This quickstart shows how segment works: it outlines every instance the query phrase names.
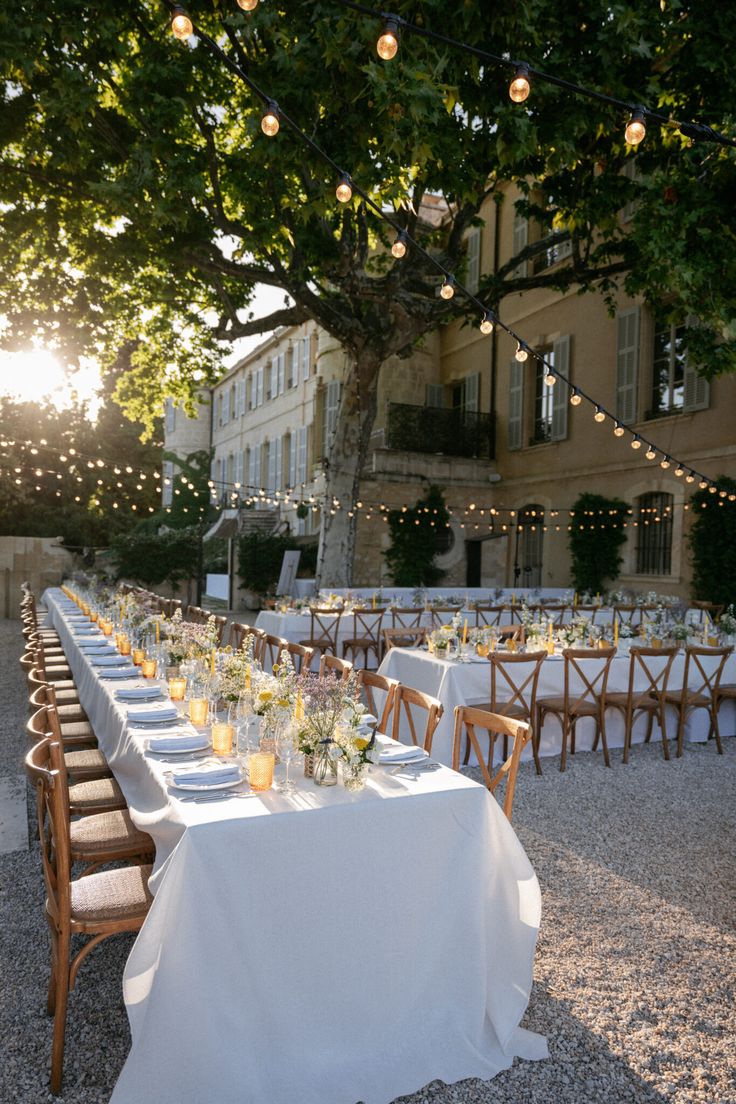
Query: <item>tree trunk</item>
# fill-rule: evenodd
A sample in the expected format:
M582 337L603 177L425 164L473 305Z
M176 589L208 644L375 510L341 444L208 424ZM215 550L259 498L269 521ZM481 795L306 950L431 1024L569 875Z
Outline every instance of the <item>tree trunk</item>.
M376 353L364 350L353 358L345 374L334 436L327 460L325 500L322 511L316 581L317 587L350 587L352 583L357 518L354 512L354 506L359 497L360 477L369 452L370 440L376 414L378 377L382 360Z

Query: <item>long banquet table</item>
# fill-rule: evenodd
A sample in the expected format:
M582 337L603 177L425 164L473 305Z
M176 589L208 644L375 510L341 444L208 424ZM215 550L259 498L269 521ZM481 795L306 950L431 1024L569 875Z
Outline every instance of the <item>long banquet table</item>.
M454 717L454 707L490 701L490 666L488 660L477 657L466 663L440 658L423 649L392 648L386 654L379 668L380 673L439 699L445 711L434 734L432 756L442 763L451 764ZM546 657L542 665L538 687L538 697L562 695L564 663L561 654ZM628 691L630 657L619 652L612 661L608 683L609 692ZM550 716L542 729L539 750L541 756L558 755L561 747L560 723ZM698 742L707 740L709 725L707 712L701 709L687 715L685 740ZM606 734L609 747L623 747L625 731L623 713L610 709L606 715ZM591 750L596 726L591 718L580 718L576 740L577 750ZM724 700L719 717L722 735L736 734L736 703ZM680 652L674 659L669 681L670 689L682 688L685 662L684 653ZM736 655L732 654L727 661L722 682L736 683ZM633 743L643 742L648 720L640 715L634 724ZM677 719L673 710L667 710L667 729L670 746L677 733ZM635 688L647 689L639 671ZM695 673L689 679L691 688L700 685ZM655 721L653 740L659 739L659 727ZM532 757L529 745L523 752L524 759ZM408 739L408 731L401 736Z
M490 1078L518 1057L546 1057L546 1040L518 1026L529 998L540 911L538 879L510 825L486 789L445 768L410 779L374 767L365 790L354 795L341 787L320 789L305 781L292 796L273 791L240 799L183 803L168 789L163 774L170 765L146 753L143 740L128 731L124 706L115 700L116 682L101 682L73 637L62 592L52 589L43 596L67 655L84 705L137 824L153 836L157 851L151 886L155 899L125 967L124 990L133 1044L111 1099L114 1104L187 1104L210 1099L218 1104L385 1104L438 1078L449 1083L468 1077Z

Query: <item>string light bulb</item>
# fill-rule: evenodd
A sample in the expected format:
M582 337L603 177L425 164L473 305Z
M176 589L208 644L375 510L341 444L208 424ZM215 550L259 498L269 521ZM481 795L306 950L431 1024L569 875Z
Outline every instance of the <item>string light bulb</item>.
M378 39L376 47L379 57L386 61L392 60L395 57L398 50L399 42L398 24L396 18L386 18L382 32Z
M494 326L493 317L491 311L486 311L479 325L480 332L485 335L489 335L493 332Z
M680 463L678 462L677 466L673 474L677 477L681 477L684 473L684 469Z
M650 461L656 459L656 451L649 445L645 454L646 459Z
M392 255L397 259L401 259L406 255L407 249L407 236L405 230L399 230L396 239L391 248Z
M641 448L642 443L638 435L635 435L631 442L631 448L637 450Z
M642 107L636 107L633 112L625 130L625 136L626 142L630 145L635 146L639 145L646 135L645 109Z
M669 456L665 455L660 463L661 468L667 470L670 466L671 462Z
M600 406L596 406L594 416L594 420L598 423L602 423L605 419L605 414Z
M685 481L690 484L692 484L695 480L695 476L693 472L689 471L685 478Z
M269 137L273 137L278 133L280 126L280 113L278 105L275 101L269 100L266 106L266 110L263 115L261 121L261 128L264 134Z
M556 378L554 374L550 371L548 371L545 376L545 384L549 387L554 386L556 382Z
M255 10L258 4L259 0L237 0L238 5L243 11L251 12Z
M190 37L193 33L193 23L189 16L183 7L177 5L172 9L171 26L172 32L176 38L183 41Z
M625 429L618 420L615 424L613 432L616 437L620 437L624 435Z
M570 398L570 404L574 406L579 406L582 401L582 397L579 392L577 388L573 388Z
M444 300L448 300L452 299L455 293L455 277L451 275L446 277L440 289L440 295Z
M528 351L521 342L517 342L517 348L514 355L517 362L522 363L526 361L528 357Z
M338 201L342 203L347 203L351 200L353 193L350 178L347 173L343 173L340 177L335 193Z
M524 63L517 64L515 75L509 86L509 95L512 101L516 103L522 103L527 99L530 93L529 66Z
M707 489L708 485L707 480L703 479L701 479L698 485L700 490L704 490Z

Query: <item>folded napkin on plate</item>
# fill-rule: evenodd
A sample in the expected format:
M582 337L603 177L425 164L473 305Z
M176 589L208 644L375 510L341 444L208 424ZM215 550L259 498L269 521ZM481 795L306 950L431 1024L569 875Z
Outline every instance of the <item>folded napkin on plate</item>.
M114 654L118 654L116 649L111 645L100 642L91 641L89 642L81 642L77 645L79 650L89 655Z
M202 749L205 744L205 740L201 734L184 734L176 735L176 730L171 730L172 735L162 735L148 739L148 749L152 752L170 752Z
M427 753L420 747L411 745L397 744L391 744L381 748L379 763L406 762L427 758Z
M132 709L128 710L128 722L135 725L160 723L160 722L176 720L179 718L178 712L174 706L166 706L162 705L148 710Z
M114 667L116 668L103 667L95 672L99 680L112 679L121 679L130 680L139 678L136 667L128 666L130 667Z
M132 666L132 662L129 658L114 654L94 654L90 657L90 662L92 666L110 667L121 667Z
M162 693L157 687L142 686L118 690L115 694L116 701L127 702L144 701L148 700L152 701L162 697Z
M209 768L205 766L193 770L173 772L171 777L174 786L210 786L223 785L230 782L237 783L242 779L240 769L237 765L227 766L214 765Z

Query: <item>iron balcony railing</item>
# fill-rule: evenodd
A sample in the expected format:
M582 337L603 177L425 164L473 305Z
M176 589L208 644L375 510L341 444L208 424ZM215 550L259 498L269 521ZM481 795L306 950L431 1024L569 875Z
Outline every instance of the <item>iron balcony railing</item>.
M386 444L389 449L462 457L473 457L483 459L495 459L495 447L494 420L492 414L407 404L389 403L387 423Z

